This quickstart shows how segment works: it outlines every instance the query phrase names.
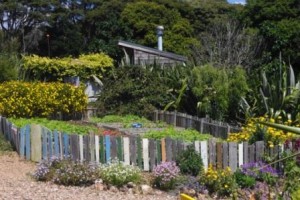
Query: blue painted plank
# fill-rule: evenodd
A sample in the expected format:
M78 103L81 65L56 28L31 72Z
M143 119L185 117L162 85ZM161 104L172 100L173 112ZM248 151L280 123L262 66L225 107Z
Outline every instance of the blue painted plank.
M49 153L48 151L49 155L49 157L50 159L53 155L53 136L51 131L49 130L47 131L48 139L48 149Z
M54 132L54 152L56 157L59 158L60 157L59 154L59 142L58 133L55 129Z
M30 125L28 125L26 126L25 135L25 143L26 155L26 159L29 160L30 160L31 156L30 154L31 152L30 134Z
M110 162L110 158L111 160L110 155L111 157L110 147L111 143L110 145L110 136L108 135L106 136L105 137L105 143L106 157L106 163Z
M64 135L63 133L63 145L64 157L70 156L69 155L69 135L65 133Z
M8 121L7 120L8 130L7 128L8 134L8 141L10 141L11 143L12 139L12 123Z
M47 143L47 131L46 129L42 127L42 158L43 160L47 160L48 158Z
M19 146L20 151L20 155L23 159L25 156L25 129L26 129L24 126L22 129L21 127L20 136L20 148Z

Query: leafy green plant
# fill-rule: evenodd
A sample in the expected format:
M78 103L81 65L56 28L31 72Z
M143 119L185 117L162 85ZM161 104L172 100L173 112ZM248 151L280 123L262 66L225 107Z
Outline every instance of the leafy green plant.
M4 135L0 133L0 152L5 151L12 151L13 149L13 148L9 141L6 140Z
M242 173L242 172L239 168L234 174L234 175L236 182L237 183L239 187L244 188L249 188L253 189L256 183L256 181L254 177L246 175L247 174Z
M90 131L97 133L97 128L93 126L87 125L81 125L66 121L51 120L44 118L29 118L31 119L25 118L9 118L10 121L14 124L19 127L22 127L29 124L37 124L46 127L51 130L55 130L60 131L66 133L82 134L86 134Z
M168 137L175 139L192 142L190 141L201 141L210 139L212 136L208 134L202 134L195 130L191 129L174 129L176 128L169 126L171 127L165 128L162 130L151 130L144 134L143 137L145 138L156 139L160 139Z
M115 185L115 186L120 187L128 183L129 182L138 183L141 179L141 172L139 168L138 167L129 165L127 166L118 160L112 160L111 163L100 165L99 172L100 172L100 176L104 183Z
M37 169L33 175L34 178L39 181L52 181L57 184L69 186L84 186L93 184L96 179L100 177L96 166L90 165L87 163L82 163L75 161L71 159L60 159L53 157L48 161L44 161L39 164Z
M187 149L179 154L176 159L176 162L179 167L182 174L189 174L195 176L199 175L199 172L203 173L203 164L201 156L198 152L195 151L195 149L189 146Z

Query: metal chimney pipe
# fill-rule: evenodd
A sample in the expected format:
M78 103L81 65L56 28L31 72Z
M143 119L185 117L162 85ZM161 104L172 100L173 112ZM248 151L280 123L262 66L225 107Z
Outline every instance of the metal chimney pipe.
M163 26L157 26L157 30L158 44L158 50L162 51L163 49L163 39L162 39L164 28Z

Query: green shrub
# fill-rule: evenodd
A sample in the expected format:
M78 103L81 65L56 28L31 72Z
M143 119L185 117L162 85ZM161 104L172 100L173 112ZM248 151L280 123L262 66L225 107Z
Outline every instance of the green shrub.
M253 189L256 183L256 181L254 177L246 175L244 173L243 174L241 170L237 170L234 174L235 179L237 184L238 184L239 187L244 188L249 188Z
M103 82L105 86L97 102L97 106L102 116L113 114L124 115L131 114L148 117L152 116L153 111L157 109L162 109L165 105L171 101L171 97L167 94L168 88L157 75L153 73L149 70L141 67L130 66L126 67L116 68L112 70L103 78Z
M112 160L111 163L102 165L100 167L100 176L104 183L110 184L115 186L120 187L128 183L129 182L138 183L141 179L141 173L140 169L134 166L129 166L131 165L125 166L124 164L117 160Z
M99 178L97 167L90 165L87 163L82 163L74 161L70 159L63 159L53 158L49 161L44 161L39 164L37 169L33 175L36 180L41 181L52 181L57 184L69 186L84 186L93 184L96 179Z
M195 149L189 146L186 150L180 153L176 159L176 162L179 167L182 174L189 174L195 176L196 176L201 172L203 171L203 164L202 159L200 154L195 151Z

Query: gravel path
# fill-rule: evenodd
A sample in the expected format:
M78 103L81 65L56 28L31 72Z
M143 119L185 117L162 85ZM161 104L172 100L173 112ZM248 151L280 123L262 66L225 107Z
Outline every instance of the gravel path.
M100 191L96 190L93 186L82 188L84 187L71 187L59 186L51 183L37 182L31 178L29 174L30 174L34 171L36 166L34 163L22 160L15 152L7 154L0 154L0 200L17 200L15 199L31 200L93 200L97 199L102 200L148 200L158 200L160 199L165 200L178 199L175 195L171 195L166 193L163 193L159 195L141 195L127 194L120 192Z

